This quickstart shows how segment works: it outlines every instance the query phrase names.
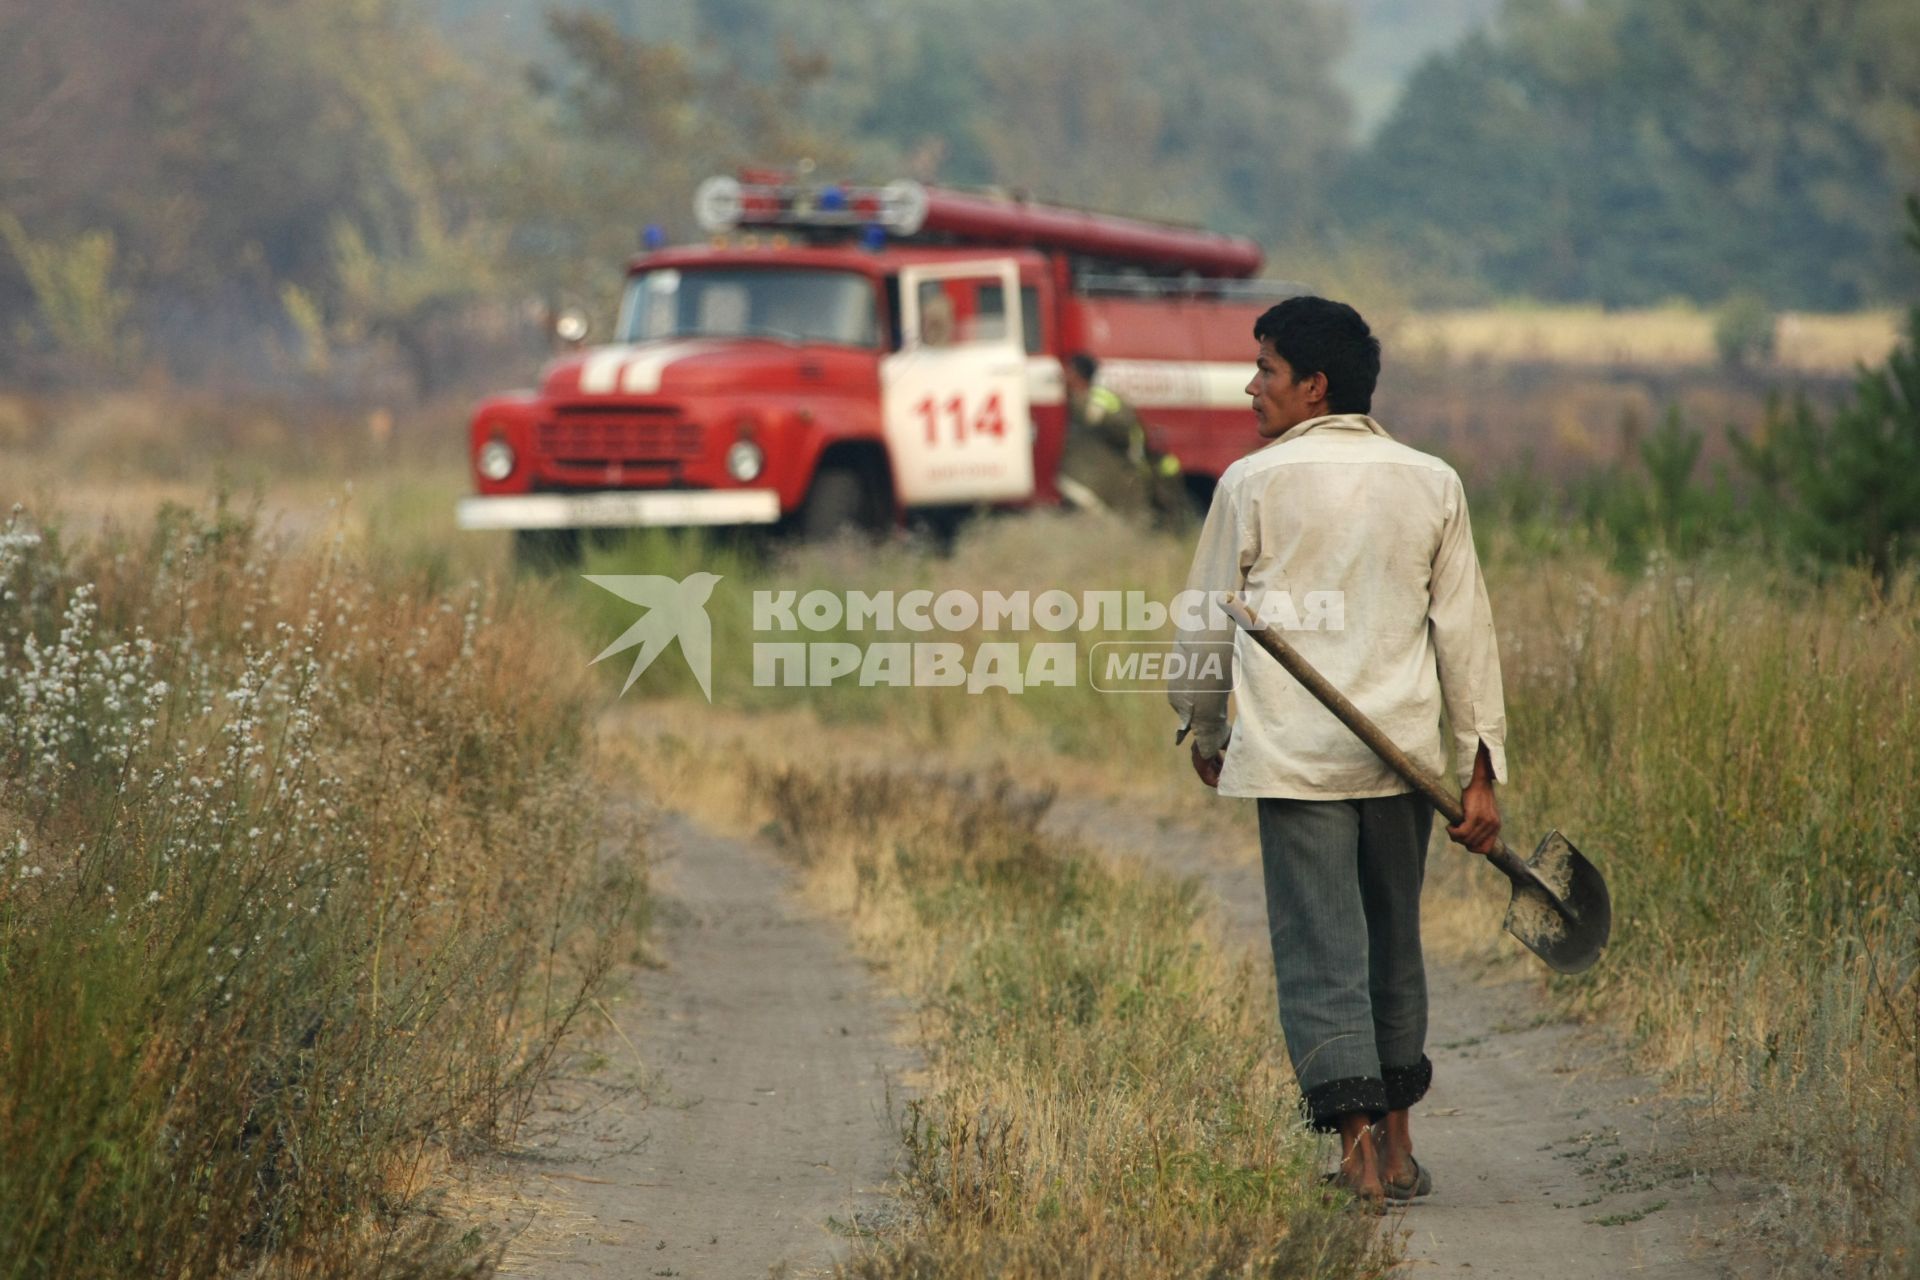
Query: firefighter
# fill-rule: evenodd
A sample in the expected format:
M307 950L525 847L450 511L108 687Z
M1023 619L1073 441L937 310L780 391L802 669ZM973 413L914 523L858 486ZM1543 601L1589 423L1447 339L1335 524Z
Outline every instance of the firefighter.
M1178 457L1149 449L1145 428L1131 405L1109 387L1094 385L1100 364L1091 354L1082 351L1069 358L1064 369L1069 411L1068 439L1061 466L1062 492L1077 508L1110 510L1134 517L1150 517L1163 524L1174 522L1187 510Z

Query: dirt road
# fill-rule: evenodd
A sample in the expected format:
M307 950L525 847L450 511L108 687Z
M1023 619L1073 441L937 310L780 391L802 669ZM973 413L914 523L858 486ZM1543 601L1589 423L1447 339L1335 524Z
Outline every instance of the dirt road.
M570 1107L580 1112L532 1166L525 1195L542 1203L542 1216L518 1237L507 1258L507 1273L544 1277L714 1277L803 1276L827 1269L844 1241L829 1228L878 1203L872 1191L888 1182L900 1143L887 1113L889 1091L912 1063L890 1034L902 1009L882 994L831 924L810 914L790 890L790 874L763 845L711 835L683 818L667 817L653 833L651 877L661 904L653 939L662 967L639 973L633 991L612 1010L619 1031L599 1037L616 1067L645 1063L641 1091L609 1100L604 1085L577 1082L559 1092L550 1121Z
M1437 1193L1391 1219L1390 1227L1407 1235L1407 1277L1456 1276L1493 1280L1609 1280L1629 1276L1673 1280L1729 1274L1729 1268L1695 1240L1730 1208L1731 1191L1674 1163L1665 1150L1661 1112L1652 1083L1621 1071L1616 1057L1544 1015L1533 981L1521 978L1488 983L1459 968L1430 963L1431 1053L1436 1084L1414 1113L1415 1152L1434 1174ZM1103 802L1061 798L1047 814L1049 832L1204 881L1230 939L1263 952L1267 945L1264 894L1255 847L1223 848L1220 836L1147 820Z
M546 1178L548 1231L529 1231L510 1262L515 1273L545 1276L757 1276L786 1265L796 1275L830 1265L837 1241L826 1225L874 1201L898 1149L884 1100L911 1060L888 1036L903 1011L872 982L832 925L801 908L786 869L759 843L715 837L681 817L659 831L656 879L667 902L655 936L664 960L615 1015L651 1072L644 1098L607 1110L596 1134L564 1141ZM1415 1111L1416 1148L1437 1179L1437 1194L1386 1221L1407 1243L1407 1277L1711 1277L1734 1271L1702 1243L1736 1206L1732 1190L1674 1163L1653 1084L1620 1071L1618 1053L1546 1017L1535 981L1509 966L1501 977L1430 963L1435 1088ZM1047 829L1103 852L1202 879L1229 944L1265 952L1264 898L1253 845L1154 819L1115 800L1059 798L1048 812Z

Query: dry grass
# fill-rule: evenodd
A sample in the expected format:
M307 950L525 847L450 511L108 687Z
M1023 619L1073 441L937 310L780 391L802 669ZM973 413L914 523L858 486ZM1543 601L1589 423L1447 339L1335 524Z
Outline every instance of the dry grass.
M1559 985L1564 1000L1635 1030L1647 1057L1677 1087L1702 1096L1724 1157L1775 1177L1783 1190L1772 1235L1784 1258L1844 1260L1849 1273L1906 1275L1920 1253L1920 920L1920 812L1912 782L1920 773L1920 707L1912 678L1920 666L1920 601L1911 575L1884 596L1857 579L1810 585L1746 566L1659 567L1635 580L1576 563L1549 573L1507 573L1497 584L1517 783L1507 794L1511 825L1531 833L1558 824L1601 862L1616 895L1616 943L1592 977Z
M1399 319L1387 335L1395 351L1406 358L1437 363L1491 364L1530 363L1571 367L1636 366L1663 368L1710 367L1720 362L1714 338L1715 314L1685 304L1655 309L1608 311L1595 307L1509 307L1412 314ZM1775 371L1809 374L1848 375L1860 364L1880 364L1898 342L1900 318L1893 310L1844 314L1782 313L1777 317Z
M350 543L437 573L441 582L498 575L507 565L505 543L452 531L453 505L470 487L465 462L464 403L436 403L395 412L253 401L164 386L107 393L36 397L0 393L0 512L18 503L38 512L58 512L64 528L75 534L145 524L167 506L197 506L213 491L252 496L277 535L311 538L338 533Z

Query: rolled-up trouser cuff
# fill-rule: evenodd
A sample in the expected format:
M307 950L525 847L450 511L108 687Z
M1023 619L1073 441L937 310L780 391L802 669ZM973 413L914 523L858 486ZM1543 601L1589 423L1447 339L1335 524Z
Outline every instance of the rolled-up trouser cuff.
M1424 1054L1416 1065L1398 1067L1384 1067L1382 1071L1387 1110L1405 1110L1424 1098L1431 1084L1433 1068L1430 1060Z
M1337 1132L1341 1116L1356 1113L1366 1113L1371 1121L1381 1119L1388 1109L1386 1088L1381 1079L1374 1077L1350 1077L1323 1083L1304 1092L1303 1105L1313 1128L1322 1132Z

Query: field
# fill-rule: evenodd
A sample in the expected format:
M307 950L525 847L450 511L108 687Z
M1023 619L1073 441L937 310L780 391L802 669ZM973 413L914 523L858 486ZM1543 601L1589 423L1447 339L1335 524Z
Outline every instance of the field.
M1314 1147L1291 1121L1291 1083L1273 1057L1264 979L1223 950L1178 880L1116 870L1036 830L1033 794L1099 795L1244 840L1245 825L1186 778L1160 698L1092 691L755 687L752 590L1174 590L1189 552L1182 538L1044 515L979 522L947 556L911 542L768 549L654 534L590 553L589 572L724 575L713 598L714 706L671 654L619 699L625 662L587 663L632 617L624 602L577 581L515 576L500 541L454 535L445 516L461 487L453 410L288 415L275 407L134 395L0 405L10 521L1 540L0 962L10 996L0 1026L0 1234L19 1242L0 1274L486 1274L507 1244L448 1190L515 1144L553 1073L591 1053L582 1012L617 995L650 927L646 834L621 825L633 779L672 805L779 841L813 899L911 1005L928 1074L900 1119L902 1211L847 1261L849 1275L1055 1274L1073 1256L1133 1274L1378 1274L1394 1254L1318 1191ZM1629 569L1593 529L1498 502L1498 469L1482 458L1480 535L1506 669L1514 780L1502 797L1511 833L1564 829L1604 867L1616 894L1616 943L1592 976L1539 983L1550 1007L1620 1041L1688 1116L1675 1157L1753 1182L1735 1229L1785 1273L1903 1274L1920 1248L1920 833L1919 587L1798 569L1741 543L1681 554L1658 543ZM1428 904L1437 948L1450 962L1514 970L1480 879L1443 872ZM1602 436L1644 387L1607 376L1576 425ZM1065 633L1083 661L1111 630ZM837 628L803 640L908 640ZM1481 397L1489 422L1527 411ZM902 780L909 759L940 779Z
M1633 366L1658 369L1696 368L1720 363L1723 354L1716 342L1716 315L1685 303L1659 309L1606 310L1596 307L1517 306L1410 314L1388 329L1388 336L1404 355L1427 362L1447 361L1471 365L1530 363L1572 368ZM1879 364L1898 342L1900 315L1892 310L1849 314L1783 313L1760 321L1773 351L1759 364L1774 374L1846 376L1861 364Z

